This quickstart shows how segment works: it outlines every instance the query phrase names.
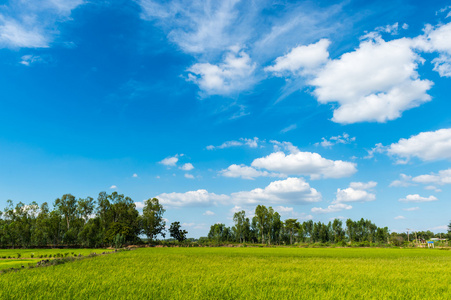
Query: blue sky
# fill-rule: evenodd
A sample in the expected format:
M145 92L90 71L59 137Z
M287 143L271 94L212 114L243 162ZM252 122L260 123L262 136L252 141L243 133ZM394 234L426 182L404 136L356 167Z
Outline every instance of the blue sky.
M67 192L79 197L96 196L101 191L118 192L132 197L141 209L143 200L157 196L165 208L168 222L181 221L192 237L206 236L210 225L220 221L231 226L234 211L245 209L251 217L257 203L272 206L285 217L326 222L334 218L370 219L379 226L388 226L392 231L419 230L445 231L451 217L451 114L451 4L447 1L376 1L160 1L143 0L129 1L10 0L0 2L0 205L4 208L6 201L50 203Z

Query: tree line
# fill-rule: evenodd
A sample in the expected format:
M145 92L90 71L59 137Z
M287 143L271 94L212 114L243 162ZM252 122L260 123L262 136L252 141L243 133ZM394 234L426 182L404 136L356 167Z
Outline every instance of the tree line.
M21 202L15 204L8 199L6 208L0 214L0 247L8 248L56 247L60 246L81 247L104 247L108 246L119 247L125 244L136 244L143 243L143 237L147 237L147 242L154 243L158 236L166 237L166 223L163 217L165 210L156 197L145 201L141 215L132 199L116 192L109 194L101 191L96 200L92 197L78 198L68 193L54 201L52 210L46 201L39 206L36 202L26 205ZM212 225L207 237L200 238L198 242L221 243L256 243L272 245L291 245L295 243L388 243L401 244L410 238L404 233L390 233L387 227L380 228L369 220L354 221L349 219L344 222L338 219L325 223L309 220L302 222L292 218L282 221L280 214L271 207L258 205L252 218L247 218L244 210L235 213L233 217L234 226L230 227L220 223ZM171 238L180 242L187 240L187 231L182 229L180 222L172 222L168 230ZM416 233L416 237L425 240L437 236L429 231Z
M144 202L143 214L139 214L134 201L130 198L116 192L109 194L101 191L96 200L91 197L77 199L72 194L66 194L54 201L52 210L46 201L39 206L36 202L26 205L21 202L15 205L8 199L6 209L0 213L0 247L22 248L56 246L102 247L109 246L119 247L125 244L132 244L142 242L140 237L145 236L151 241L156 239L159 234L165 237L165 228L166 224L163 218L165 210L156 198L149 199ZM173 222L169 230L171 236L181 241L185 240L187 232L182 230L179 222Z
M362 219L355 221L348 219L344 222L339 219L335 219L327 223L317 222L310 220L302 222L292 218L282 221L280 214L271 207L267 207L263 205L258 205L255 210L253 219L247 218L244 210L235 213L233 217L234 226L228 227L224 224L218 223L211 226L207 237L200 239L218 243L234 242L239 243L259 243L272 245L277 244L291 245L297 243L333 243L337 244L358 243L367 245L376 244L392 244L396 246L400 246L405 242L416 240L427 240L434 237L440 237L449 238L447 234L435 234L430 231L420 231L410 235L403 233L389 232L388 227L378 227L369 220Z

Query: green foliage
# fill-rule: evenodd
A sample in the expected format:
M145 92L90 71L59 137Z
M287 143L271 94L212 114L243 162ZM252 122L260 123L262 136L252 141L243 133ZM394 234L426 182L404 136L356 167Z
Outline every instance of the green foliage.
M181 227L180 222L173 222L169 228L170 236L180 242L183 242L185 239L186 241L186 236L188 232L186 230L182 230Z
M0 299L21 298L38 299L183 299L373 299L447 299L451 293L451 286L447 284L451 262L450 252L424 249L312 248L268 248L245 247L241 248L145 248L70 262L56 267L38 268L17 272L12 272L0 275Z
M142 222L142 227L143 233L147 236L150 241L153 241L155 237L159 234L165 237L165 231L164 233L166 223L163 218L163 215L165 211L157 198L153 198L145 201L145 205L143 209Z

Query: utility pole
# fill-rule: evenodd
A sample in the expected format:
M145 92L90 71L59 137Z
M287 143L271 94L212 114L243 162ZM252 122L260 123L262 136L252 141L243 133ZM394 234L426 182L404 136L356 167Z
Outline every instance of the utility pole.
M407 228L408 238L408 243L409 241L409 231L412 229Z

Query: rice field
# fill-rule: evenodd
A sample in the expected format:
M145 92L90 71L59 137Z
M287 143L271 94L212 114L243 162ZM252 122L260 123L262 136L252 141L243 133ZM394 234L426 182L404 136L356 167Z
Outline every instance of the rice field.
M434 249L385 249L367 248L361 249L339 248L142 248L139 249L85 259L61 265L23 270L0 275L0 299L186 299L451 299L451 251Z
M55 257L55 255L69 256L80 255L85 256L94 252L96 253L109 252L113 250L101 249L0 249L0 270L15 268L28 267L30 264L35 265L39 261L43 259L51 259Z

